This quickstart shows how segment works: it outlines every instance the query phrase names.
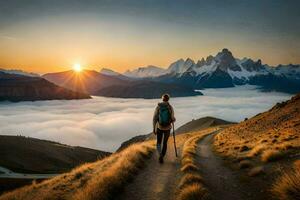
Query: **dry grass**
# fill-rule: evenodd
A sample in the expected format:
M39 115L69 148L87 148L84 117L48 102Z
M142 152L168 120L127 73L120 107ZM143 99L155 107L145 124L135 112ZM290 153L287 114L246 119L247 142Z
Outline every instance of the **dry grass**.
M273 195L282 200L296 200L300 199L300 160L297 160L299 161L295 162L293 170L286 172L279 178L273 186L272 189Z
M85 199L83 200L105 199L109 199L120 191L125 184L132 178L143 165L145 160L149 158L154 149L154 142L148 142L139 144L133 145L122 151L114 154L100 161L93 163L84 165L75 169L70 172L41 183L28 186L22 188L5 194L0 197L0 200L14 200L18 199L27 200L35 199L42 200L49 199L54 200Z
M201 184L203 183L203 179L202 178L199 174L195 173L186 173L181 179L180 183L179 184L179 188L181 189L187 186L187 185L196 184Z
M200 169L193 163L186 163L188 164L184 164L181 168L181 170L180 168L181 172L185 173L190 172L196 172Z
M203 200L208 199L208 192L201 184L193 183L195 184L188 185L182 189L178 197L179 200Z
M247 156L251 158L252 157L258 156L264 149L265 151L265 145L260 144L258 145L253 148L252 149L248 154Z
M269 165L266 175L271 176L277 172L273 164L268 164L272 161L292 162L287 158L296 156L299 154L300 146L300 139L299 135L300 129L300 94L299 94L283 104L279 104L268 111L257 115L247 120L235 125L229 127L221 131L215 138L213 143L215 151L227 159L233 161L234 164L240 164L236 162L242 159L250 159L254 165L251 167Z
M261 156L261 161L266 162L278 160L284 157L284 153L282 151L274 150L267 150L263 152Z
M182 165L181 170L183 174L178 188L179 188L177 199L180 200L198 200L207 199L208 197L208 192L205 188L202 183L203 183L202 178L199 172L199 168L196 161L197 157L197 145L198 141L208 134L212 132L214 130L210 130L208 131L204 131L197 133L185 142L183 147L181 165Z
M254 177L264 173L264 167L262 166L258 166L254 167L251 169L250 170L248 173L249 176Z

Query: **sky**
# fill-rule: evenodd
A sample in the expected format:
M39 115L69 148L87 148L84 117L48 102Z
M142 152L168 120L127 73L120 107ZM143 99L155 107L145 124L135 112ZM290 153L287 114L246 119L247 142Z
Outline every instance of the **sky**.
M141 99L125 99L98 97L93 97L93 99L85 100L58 100L14 103L4 102L0 102L0 135L19 135L54 141L70 145L75 145L109 151L114 151L126 140L137 135L150 133L152 130L152 118L155 106L159 99L153 99L149 100ZM170 101L174 109L176 120L175 129L193 119L209 116L217 117L225 120L237 122L253 116L269 109L278 102L286 100L290 98L291 94L279 93L275 92L265 93L255 89L255 86L240 86L235 88L215 89L209 89L202 91L204 96L173 98Z
M11 69L20 69L33 72L42 73L66 70L71 69L74 63L80 63L84 68L99 70L104 66L120 72L142 66L153 65L164 67L181 58L190 58L197 60L210 55L214 55L223 48L229 48L237 58L249 57L256 60L261 59L265 63L270 65L300 63L300 0L226 0L220 1L212 0L76 0L0 0L0 68Z

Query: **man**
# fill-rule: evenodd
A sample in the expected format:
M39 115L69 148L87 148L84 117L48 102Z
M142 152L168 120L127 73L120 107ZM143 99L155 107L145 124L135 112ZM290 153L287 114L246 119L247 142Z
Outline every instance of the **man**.
M158 104L155 110L153 118L153 132L157 137L157 150L159 154L159 162L163 164L163 159L166 153L167 149L167 144L170 133L172 127L172 123L175 122L174 112L173 108L169 103L170 96L168 94L164 94L162 97L162 102ZM163 140L163 144L161 149L161 144Z

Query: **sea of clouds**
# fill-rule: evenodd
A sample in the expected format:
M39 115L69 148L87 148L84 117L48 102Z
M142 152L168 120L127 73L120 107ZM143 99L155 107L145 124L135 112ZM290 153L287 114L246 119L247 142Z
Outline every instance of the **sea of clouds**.
M93 99L83 100L63 100L43 101L14 103L4 102L0 103L0 135L20 135L55 141L66 144L75 145L110 151L115 151L123 141L140 134L150 133L152 130L152 116L159 99L150 100L138 99L123 99L115 98L93 97ZM172 98L170 102L174 108L177 121L175 125L177 127L193 119L208 116L212 116L235 122L240 121L247 117L251 117L272 107L275 103L289 99L291 95L277 92L263 93L251 86L241 86L241 87L222 89L211 89L203 90L204 96L175 98Z

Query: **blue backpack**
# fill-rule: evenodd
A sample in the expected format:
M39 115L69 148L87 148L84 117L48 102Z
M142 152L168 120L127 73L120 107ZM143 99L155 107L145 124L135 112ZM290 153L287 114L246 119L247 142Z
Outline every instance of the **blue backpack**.
M171 113L170 108L168 104L160 104L159 107L159 119L158 121L160 125L165 126L170 125L171 121Z

